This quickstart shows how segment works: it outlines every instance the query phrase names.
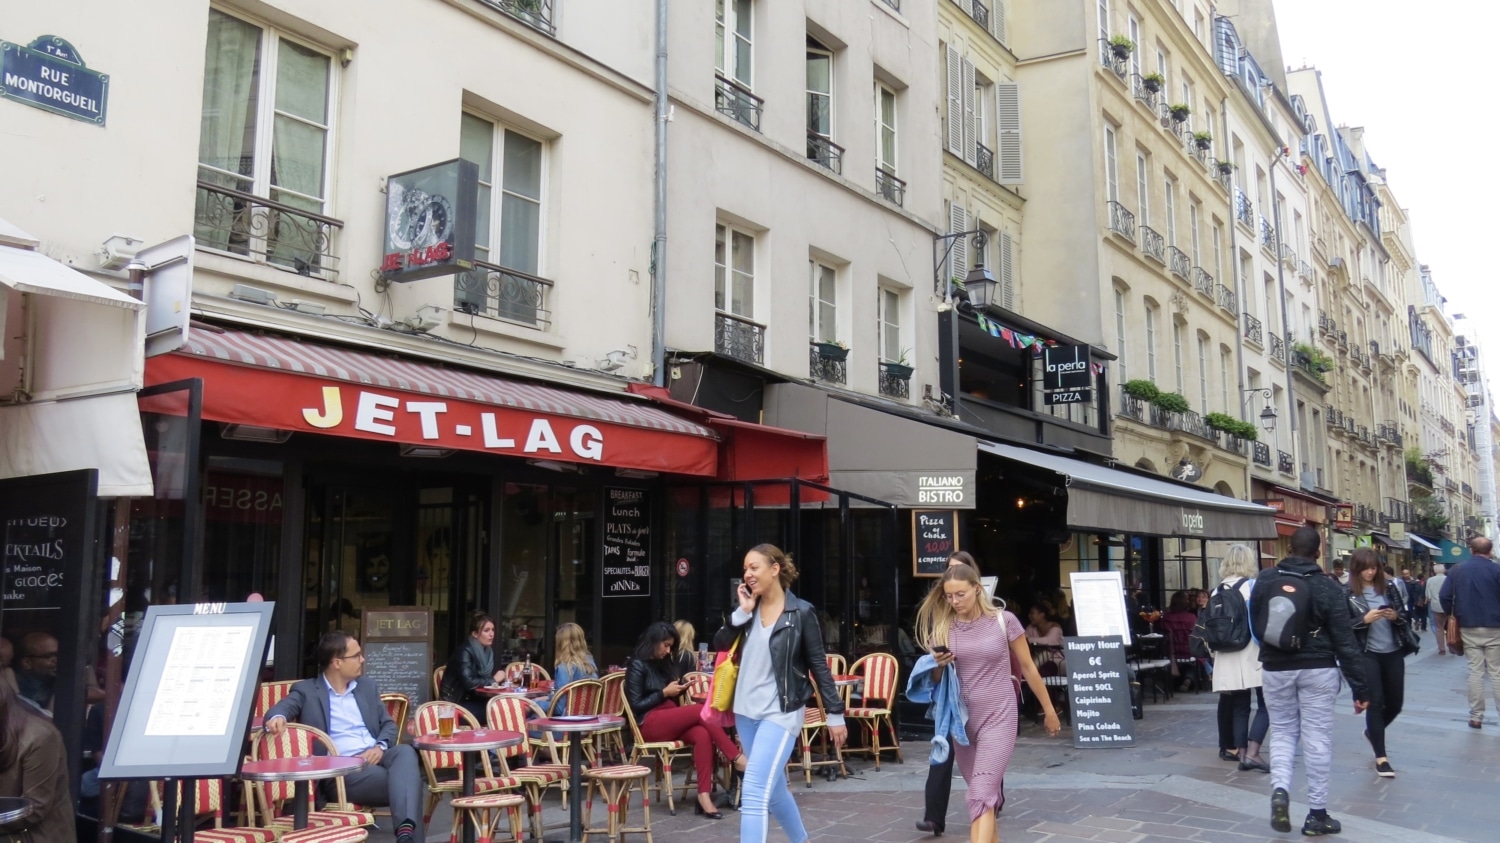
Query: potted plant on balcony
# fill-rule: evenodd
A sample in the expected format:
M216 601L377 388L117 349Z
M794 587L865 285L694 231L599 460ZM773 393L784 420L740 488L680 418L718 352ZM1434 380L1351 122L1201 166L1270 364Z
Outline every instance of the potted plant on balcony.
M1191 114L1191 109L1189 105L1182 103L1169 105L1168 110L1173 121L1179 123L1185 122Z
M824 359L834 361L843 361L847 359L849 352L848 346L840 340L820 341L813 343L819 356Z
M1122 387L1125 393L1132 398L1148 402L1152 401L1161 394L1159 389L1152 381L1144 379L1136 379L1125 382Z
M1131 39L1124 35L1115 35L1109 39L1110 51L1117 60L1122 61L1127 60L1137 45Z
M1149 73L1142 77L1142 83L1144 88L1149 91L1155 93L1161 91L1165 84L1165 79L1160 73Z
M1173 392L1169 393L1160 393L1150 401L1162 411L1172 413L1182 413L1190 411L1190 405L1187 399L1179 393Z
M886 361L882 362L883 373L902 380L909 380L915 370L909 363L908 356L911 349L902 349L896 361Z
M1191 136L1196 147L1201 150L1209 150L1212 146L1213 138L1210 132L1196 132Z
M1255 441L1258 437L1258 431L1254 424L1236 418L1226 413L1215 412L1207 414L1204 418L1205 423L1211 428L1247 441Z
M1225 160L1220 160L1215 162L1218 173L1226 176L1230 175L1236 167L1232 162Z

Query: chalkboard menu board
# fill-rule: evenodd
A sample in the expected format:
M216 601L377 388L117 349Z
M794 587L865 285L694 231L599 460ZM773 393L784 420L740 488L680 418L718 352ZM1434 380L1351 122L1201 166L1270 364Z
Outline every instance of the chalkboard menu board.
M20 517L6 518L4 525L3 565L4 571L3 592L4 608L11 611L53 609L60 609L67 577L66 564L74 549L69 547L69 539L77 540L69 526L69 517L62 514L28 514Z
M919 577L940 577L946 569L948 556L959 550L958 535L958 512L951 510L912 510L913 557L913 575Z
M363 621L364 675L374 681L382 693L401 693L407 696L413 709L418 705L431 699L431 680L434 668L432 651L432 615L429 607L395 607L365 611Z
M605 515L602 539L601 592L602 597L643 597L651 595L650 510L644 490L607 488L605 492Z
M1069 701L1072 713L1074 747L1082 748L1130 747L1134 745L1133 724L1128 670L1124 642L1118 637L1065 637L1064 649Z

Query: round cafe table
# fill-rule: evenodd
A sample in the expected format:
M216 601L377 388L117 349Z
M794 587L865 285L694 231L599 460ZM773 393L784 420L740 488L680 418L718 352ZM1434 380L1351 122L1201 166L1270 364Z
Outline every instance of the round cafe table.
M538 719L530 722L529 726L540 730L568 733L570 742L569 764L570 768L570 807L569 843L582 843L582 786L581 775L583 758L582 745L582 735L618 729L624 725L624 718L616 715L598 715L585 717L558 717Z
M263 782L279 782L290 781L294 783L293 811L294 830L306 829L308 822L308 782L333 778L355 772L367 765L361 757L329 756L299 756L243 762L239 776L245 780Z
M523 742L526 736L518 732L488 729L456 730L450 738L442 738L435 732L415 737L412 741L413 747L419 750L446 752L458 752L464 754L462 796L473 796L475 787L475 765L468 756L472 754L513 747ZM474 828L468 823L464 823L463 836L464 843L473 843Z
M483 686L475 689L477 693L491 697L524 697L528 699L538 699L548 697L552 693L551 689L534 688L530 689L521 689L514 686Z

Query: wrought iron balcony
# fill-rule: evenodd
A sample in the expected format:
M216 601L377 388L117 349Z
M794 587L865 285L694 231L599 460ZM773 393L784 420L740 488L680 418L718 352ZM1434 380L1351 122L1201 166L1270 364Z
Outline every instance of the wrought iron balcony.
M1234 193L1234 200L1236 220L1253 229L1255 223L1253 207L1250 201L1243 191L1236 186Z
M1332 405L1326 405L1325 409L1325 413L1328 426L1338 431L1343 431L1344 417L1342 411L1333 407Z
M809 130L807 134L807 158L812 161L836 173L841 174L843 147L833 142L828 138Z
M342 221L263 197L225 187L200 179L197 184L194 218L194 234L198 246L250 257L293 270L302 275L333 280L338 271L339 257L332 252L333 231L344 227Z
M1127 79L1127 69L1128 55L1124 56L1116 55L1108 38L1100 38L1099 43L1101 65L1112 72L1122 82Z
M1211 300L1215 298L1216 286L1213 276L1200 267L1194 267L1192 273L1192 280L1194 287L1198 292L1208 296Z
M900 0L883 0L883 2L891 8L897 11L901 10L900 9Z
M1353 415L1345 414L1343 421L1343 429L1346 434L1352 436L1356 433L1357 427L1356 419Z
M1152 403L1149 407L1150 424L1163 429L1188 433L1207 440L1214 440L1215 438L1211 430L1203 419L1198 413L1191 411L1176 412L1165 410Z
M553 0L480 0L487 5L540 31L550 35L555 35L555 25L553 21Z
M1148 402L1131 395L1122 389L1120 393L1119 411L1118 415L1124 416L1143 423L1147 421L1147 412Z
M1256 464L1268 467L1272 465L1271 454L1271 450L1268 444L1255 440L1252 444L1252 454L1253 460Z
M1144 254L1162 264L1166 264L1164 237L1150 227L1144 225L1140 227L1141 233L1141 247Z
M875 175L876 192L889 201L899 206L903 205L906 182L883 169L877 167Z
M1175 246L1168 246L1168 265L1171 272L1186 281L1190 280L1191 268L1191 262L1187 254Z
M901 366L899 371L894 371L891 364L881 362L879 373L879 393L888 397L903 399L909 398L910 392L910 371L907 367Z
M1327 335L1334 333L1337 329L1335 320L1325 311L1319 309L1318 316L1318 328L1320 334Z
M1217 298L1220 308L1232 314L1238 311L1237 292L1220 283L1217 288L1218 292Z
M1314 280L1313 270L1310 264L1303 260L1299 260L1297 266L1297 275L1302 279L1310 283Z
M990 30L989 20L990 10L979 0L972 0L971 9L971 16L978 25L987 32Z
M1295 270L1298 260L1296 253L1289 245L1283 243L1280 247L1280 257L1281 261L1289 271Z
M1201 145L1189 135L1187 141L1187 147L1191 155L1204 166L1208 167L1212 165L1212 161L1211 150L1207 147Z
M847 358L834 358L821 354L816 343L810 347L810 376L813 380L841 385L847 383Z
M1261 247L1268 250L1275 255L1276 243L1276 229L1263 215L1259 219L1259 240Z
M1252 342L1258 345L1264 345L1263 329L1261 321L1249 312L1243 313L1244 321L1244 338L1248 341Z
M748 319L719 311L716 315L715 330L715 349L717 353L748 362L760 364L764 361L765 327Z
M1134 241L1136 233L1135 215L1117 201L1108 201L1109 221L1110 229L1115 233Z
M1155 114L1159 113L1159 93L1150 89L1147 85L1143 76L1139 74L1132 74L1132 88L1135 99L1143 103Z
M1405 499L1387 498L1385 511L1392 521L1403 522L1410 526L1415 514L1414 507Z
M1463 494L1467 497L1473 498L1473 487L1467 482L1463 482L1461 485Z
M548 307L553 283L548 280L486 262L476 261L474 269L455 276L454 291L454 309L460 312L509 321L544 330L550 326L550 311Z
M715 109L759 133L764 100L738 83L721 75L716 74Z
M993 151L981 143L976 143L976 152L975 167L986 176L993 180L994 176Z
M1215 175L1215 179L1219 186L1228 193L1233 193L1232 170L1224 167L1220 167Z
M1371 448L1376 447L1376 442L1367 425L1357 425L1355 429L1355 437L1359 443Z
M1277 455L1278 459L1277 464L1277 468L1282 474L1295 475L1295 468L1292 454L1287 452L1278 450Z
M1337 342L1337 344L1341 350L1347 351L1349 346L1347 332L1343 330L1338 330L1335 335Z
M1369 342L1369 348L1371 356L1378 359L1381 355L1380 344L1376 341L1373 340Z
M1268 354L1272 361L1280 364L1285 365L1286 361L1286 345L1282 337L1275 333L1268 332L1269 345L1268 348Z

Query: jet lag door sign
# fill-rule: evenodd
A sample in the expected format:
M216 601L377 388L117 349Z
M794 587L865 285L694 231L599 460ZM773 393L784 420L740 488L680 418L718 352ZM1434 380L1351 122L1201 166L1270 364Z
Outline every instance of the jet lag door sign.
M1043 380L1044 400L1046 405L1087 403L1092 401L1092 375L1088 345L1058 345L1046 347L1043 354Z

